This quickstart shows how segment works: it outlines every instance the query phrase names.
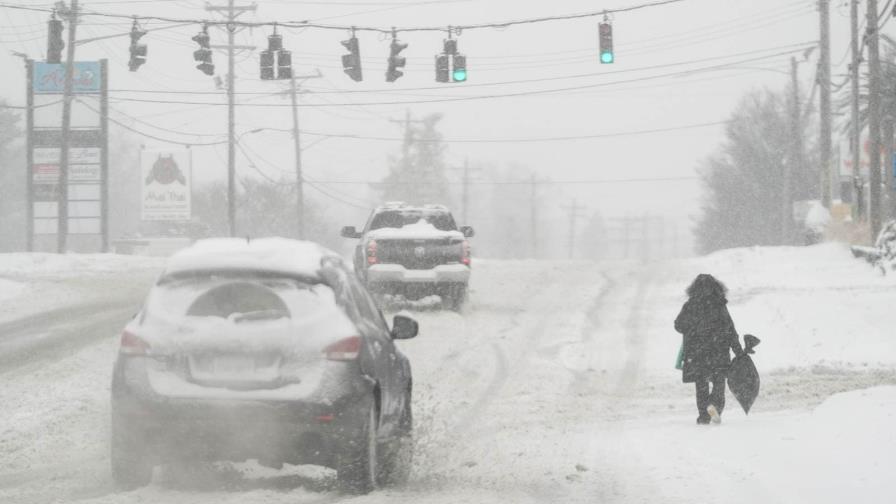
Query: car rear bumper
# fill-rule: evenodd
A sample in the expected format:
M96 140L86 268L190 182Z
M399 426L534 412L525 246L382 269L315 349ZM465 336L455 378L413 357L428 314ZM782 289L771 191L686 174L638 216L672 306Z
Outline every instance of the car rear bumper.
M421 270L408 269L401 265L395 264L376 264L368 267L366 277L368 285L382 284L411 283L439 284L446 283L468 283L471 272L468 266L461 264L453 264L439 265L431 269Z

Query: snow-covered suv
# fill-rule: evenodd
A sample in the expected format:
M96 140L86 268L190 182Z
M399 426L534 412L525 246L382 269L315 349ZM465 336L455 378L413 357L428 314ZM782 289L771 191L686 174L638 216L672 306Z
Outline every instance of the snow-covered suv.
M343 227L342 237L360 239L354 254L355 271L372 293L402 295L410 299L417 299L434 294L441 297L445 306L452 309L458 309L464 304L471 271L471 254L468 239L475 234L470 226L458 227L449 210L441 205L412 206L404 203L388 203L372 211L363 231L357 231L354 226Z

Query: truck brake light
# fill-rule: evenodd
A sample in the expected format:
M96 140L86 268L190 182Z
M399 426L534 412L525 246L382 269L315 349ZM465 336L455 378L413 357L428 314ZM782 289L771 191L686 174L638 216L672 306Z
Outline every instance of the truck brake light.
M370 266L378 263L377 254L377 244L375 240L370 240L367 245L367 262Z

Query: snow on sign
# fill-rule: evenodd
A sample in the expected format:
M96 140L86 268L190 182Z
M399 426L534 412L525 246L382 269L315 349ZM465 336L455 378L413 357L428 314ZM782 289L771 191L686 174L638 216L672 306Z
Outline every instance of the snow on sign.
M191 219L191 154L189 150L173 150L157 151L143 150L141 154L142 219L148 221L182 221Z

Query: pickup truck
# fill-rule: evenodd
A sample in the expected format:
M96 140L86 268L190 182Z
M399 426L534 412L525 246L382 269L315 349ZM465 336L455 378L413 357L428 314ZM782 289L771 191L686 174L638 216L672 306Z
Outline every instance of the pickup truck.
M389 203L374 209L361 232L352 226L343 227L342 237L360 239L355 249L353 261L356 273L377 299L386 294L403 296L408 299L419 299L432 295L440 296L445 307L458 311L466 301L467 289L471 273L471 249L468 239L474 235L474 230L468 226L458 227L449 210L441 205L410 206L404 203Z

